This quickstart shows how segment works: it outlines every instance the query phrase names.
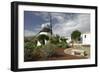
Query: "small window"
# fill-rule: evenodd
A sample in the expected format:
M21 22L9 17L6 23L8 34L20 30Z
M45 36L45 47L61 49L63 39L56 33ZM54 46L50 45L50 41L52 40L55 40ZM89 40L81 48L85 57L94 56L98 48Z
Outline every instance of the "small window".
M85 37L86 39L86 34Z

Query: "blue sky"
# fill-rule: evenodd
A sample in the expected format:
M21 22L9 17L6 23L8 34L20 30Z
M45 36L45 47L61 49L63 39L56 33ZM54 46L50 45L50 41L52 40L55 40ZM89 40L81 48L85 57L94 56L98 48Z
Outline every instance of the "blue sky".
M40 27L44 24L48 24L49 23L50 25L50 16L51 14L51 18L52 24L53 34L59 34L61 36L70 36L71 32L72 34L72 31L76 30L80 30L82 33L86 32L90 32L90 14L82 13L65 13L55 12L57 13L53 12L51 13L47 12L43 12L31 11L24 11L24 33L25 35L23 36L31 36L36 35L42 28Z

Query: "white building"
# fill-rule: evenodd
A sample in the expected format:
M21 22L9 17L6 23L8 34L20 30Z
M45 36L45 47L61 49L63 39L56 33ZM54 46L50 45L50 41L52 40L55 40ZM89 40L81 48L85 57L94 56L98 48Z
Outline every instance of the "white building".
M91 38L90 33L82 33L81 36L81 43L84 45L90 45L90 44L91 40L90 42Z

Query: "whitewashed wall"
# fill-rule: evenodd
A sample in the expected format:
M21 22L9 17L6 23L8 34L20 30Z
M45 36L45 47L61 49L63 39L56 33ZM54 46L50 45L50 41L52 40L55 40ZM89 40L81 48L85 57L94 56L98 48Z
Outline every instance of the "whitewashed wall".
M82 44L85 45L90 45L90 40L91 38L90 33L84 33L81 35L82 39Z

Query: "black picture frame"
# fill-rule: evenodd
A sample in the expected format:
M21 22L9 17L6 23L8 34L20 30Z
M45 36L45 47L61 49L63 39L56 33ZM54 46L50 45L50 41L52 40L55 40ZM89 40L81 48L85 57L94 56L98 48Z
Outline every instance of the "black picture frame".
M97 65L97 56L98 58L97 53L97 43L98 45L97 40L97 15L98 17L97 12L97 6L90 6L78 5L74 5L60 4L56 4L42 3L28 2L21 2L13 1L15 2L11 2L11 71L16 71L14 72L19 71L30 71L39 70L43 70L58 69L73 68L89 67L96 67ZM58 7L67 8L65 7L72 8L77 8L90 9L94 9L95 11L95 37L96 35L95 40L95 64L89 64L83 65L79 65L65 66L58 66L46 67L32 68L20 68L22 69L18 68L18 6L20 5L26 5L33 6L31 5L38 6L43 6L54 7Z

